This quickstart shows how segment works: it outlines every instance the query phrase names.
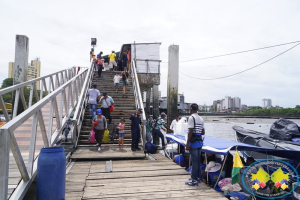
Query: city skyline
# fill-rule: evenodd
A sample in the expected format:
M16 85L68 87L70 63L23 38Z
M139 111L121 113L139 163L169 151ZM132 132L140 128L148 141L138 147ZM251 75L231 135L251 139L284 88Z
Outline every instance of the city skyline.
M33 60L31 60L31 63L28 63L27 74L27 81L37 78L41 76L41 63L40 58L36 58ZM14 66L14 62L9 62L8 67L8 77L6 78L14 78L14 71L15 73ZM39 90L40 90L40 84L39 80L36 84L36 89ZM28 87L30 87L29 85Z

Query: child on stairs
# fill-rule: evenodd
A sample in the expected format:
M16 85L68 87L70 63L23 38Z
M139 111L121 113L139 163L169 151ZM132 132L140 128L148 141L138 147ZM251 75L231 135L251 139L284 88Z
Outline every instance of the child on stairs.
M120 121L120 123L118 127L119 131L119 146L121 146L121 150L123 150L124 139L125 131L125 119L122 118Z

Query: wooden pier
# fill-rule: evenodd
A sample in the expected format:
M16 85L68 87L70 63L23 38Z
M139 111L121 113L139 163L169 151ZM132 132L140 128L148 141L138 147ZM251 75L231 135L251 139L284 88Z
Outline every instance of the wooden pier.
M144 159L134 160L122 160L112 161L113 165L113 172L105 172L105 165L106 161L78 161L71 164L67 171L66 182L66 199L85 199L83 200L92 199L212 199L217 200L225 199L221 193L216 192L213 188L209 187L202 183L194 187L185 185L184 182L190 178L190 174L170 160L160 154L149 155L155 160Z

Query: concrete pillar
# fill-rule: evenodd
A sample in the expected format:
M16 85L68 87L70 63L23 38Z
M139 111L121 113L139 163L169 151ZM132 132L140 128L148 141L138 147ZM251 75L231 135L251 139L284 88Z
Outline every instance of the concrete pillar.
M147 88L146 91L146 115L147 113L151 114L150 111L150 104L151 92L151 88Z
M14 80L14 84L18 84L27 81L28 60L29 46L29 39L27 36L23 35L16 35L15 54Z
M153 85L153 117L155 117L159 116L160 112L159 114L159 96L158 85Z
M16 35L15 52L15 56L14 73L14 77L13 81L14 85L27 81L28 62L29 46L29 39L27 36L23 35ZM17 114L19 114L24 111L25 107L20 101L18 101L18 105L16 109L14 103L13 106L13 110L17 109ZM13 102L15 102L15 95L13 98ZM20 99L17 97L16 97L16 98Z
M178 91L179 71L179 45L172 45L170 46L169 47L169 53L168 70L167 91L167 123L169 127L171 123L173 118L177 113L178 115Z

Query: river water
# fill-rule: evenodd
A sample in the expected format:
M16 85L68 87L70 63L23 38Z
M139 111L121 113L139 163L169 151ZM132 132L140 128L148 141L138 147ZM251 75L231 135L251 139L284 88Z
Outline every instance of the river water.
M243 127L244 129L248 129L253 130L264 133L269 134L270 129L271 125L278 119L274 119L252 118L228 118L224 117L208 116L200 116L203 118L205 125L205 129L206 135L229 140L235 141L234 130L231 128L235 125ZM290 119L297 124L300 125L300 120L298 119Z

